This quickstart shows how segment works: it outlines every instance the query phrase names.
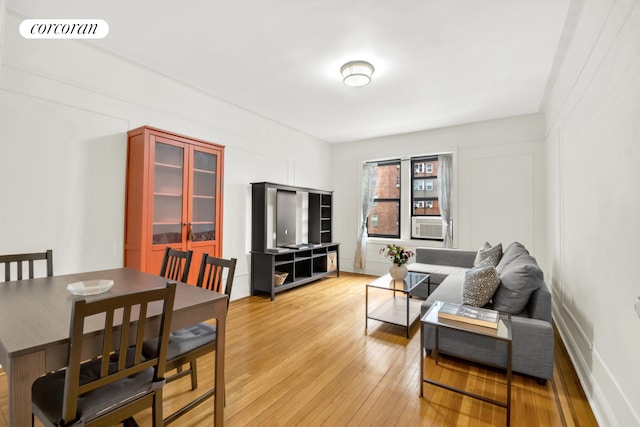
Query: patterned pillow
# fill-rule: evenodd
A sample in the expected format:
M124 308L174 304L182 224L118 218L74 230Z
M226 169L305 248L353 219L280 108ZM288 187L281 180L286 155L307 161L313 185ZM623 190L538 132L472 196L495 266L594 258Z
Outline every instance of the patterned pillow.
M473 266L478 266L478 265L482 260L481 253L486 250L491 248L491 244L489 242L485 242L479 249L477 253L474 261Z
M500 284L500 280L496 270L492 265L487 267L476 267L466 272L462 289L462 303L468 305L479 307L485 306L492 298L495 292Z
M493 259L490 257L486 257L476 264L475 263L474 267L495 267L493 264Z
M475 259L474 266L485 266L489 265L495 267L497 266L502 256L502 245L501 243L497 245L486 249L481 248L478 252ZM488 259L490 261L483 262Z

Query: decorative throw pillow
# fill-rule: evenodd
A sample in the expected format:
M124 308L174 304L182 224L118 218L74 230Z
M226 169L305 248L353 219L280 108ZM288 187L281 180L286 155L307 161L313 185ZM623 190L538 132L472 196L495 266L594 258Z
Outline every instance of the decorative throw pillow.
M474 267L479 265L483 258L481 256L481 252L491 248L491 246L489 242L485 242L479 249L476 255L476 257L473 264L475 266Z
M493 264L493 259L490 257L486 257L476 264L474 267L495 267Z
M462 303L468 305L479 307L483 307L490 301L499 285L500 281L496 269L492 266L486 267L479 267L466 271L462 289Z
M483 266L490 265L496 268L502 256L502 245L501 243L497 245L486 249L480 249L477 253L474 266L478 266L483 265ZM490 260L482 264L486 259Z

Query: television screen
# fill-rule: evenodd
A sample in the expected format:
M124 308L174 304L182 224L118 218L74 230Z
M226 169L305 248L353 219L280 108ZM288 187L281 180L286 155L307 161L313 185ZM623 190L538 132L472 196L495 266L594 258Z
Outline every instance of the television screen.
M292 245L296 243L296 219L297 197L295 191L278 190L276 197L276 247L284 247L288 245Z

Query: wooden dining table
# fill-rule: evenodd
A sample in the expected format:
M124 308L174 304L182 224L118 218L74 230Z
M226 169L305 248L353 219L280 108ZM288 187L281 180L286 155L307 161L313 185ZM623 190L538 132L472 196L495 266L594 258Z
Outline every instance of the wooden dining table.
M107 270L14 281L0 283L0 362L6 373L8 385L9 426L31 426L31 388L35 379L43 374L66 366L72 301L79 296L72 295L67 289L67 285L75 282L100 279L113 280L114 284L105 294L84 297L88 299L134 292L146 289L165 286L168 279L129 268L119 268ZM225 397L224 374L224 360L227 302L226 295L178 282L175 298L171 329L175 330L215 318L217 330L217 342L215 366L214 426L222 426ZM161 306L150 308L147 316L150 322L159 321ZM94 354L90 348L87 357L99 354L99 348Z

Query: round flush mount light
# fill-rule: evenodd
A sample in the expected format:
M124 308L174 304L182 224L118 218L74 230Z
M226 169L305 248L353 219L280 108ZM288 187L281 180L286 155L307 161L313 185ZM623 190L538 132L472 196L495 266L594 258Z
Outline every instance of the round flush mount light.
M372 75L375 69L374 69L373 65L365 61L350 61L343 65L340 70L345 85L352 87L359 87L364 86L370 83Z

